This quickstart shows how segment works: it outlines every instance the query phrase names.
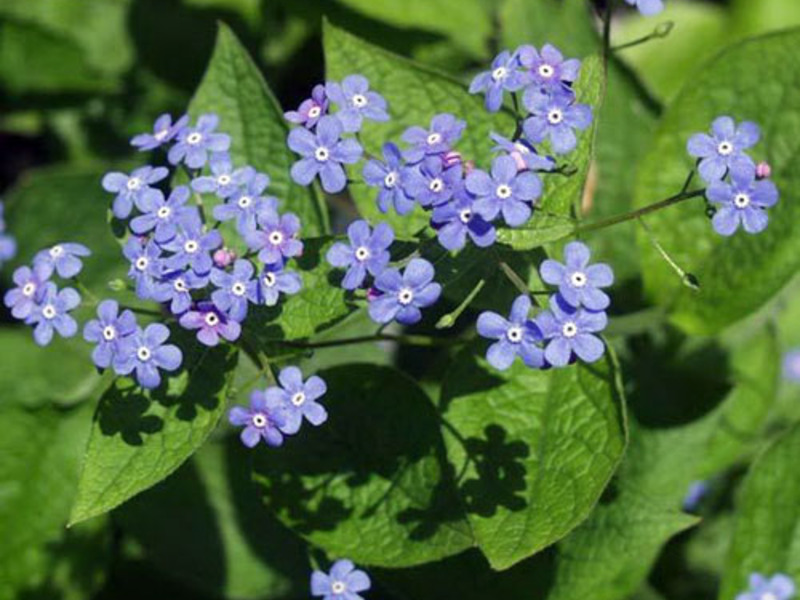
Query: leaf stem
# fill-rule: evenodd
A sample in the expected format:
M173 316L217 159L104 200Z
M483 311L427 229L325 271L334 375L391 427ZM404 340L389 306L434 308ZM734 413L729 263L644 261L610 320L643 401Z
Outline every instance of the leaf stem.
M655 39L662 39L667 37L674 27L675 23L672 21L667 21L662 23L661 23L649 34L643 37L612 47L610 50L614 52L626 49L640 45Z

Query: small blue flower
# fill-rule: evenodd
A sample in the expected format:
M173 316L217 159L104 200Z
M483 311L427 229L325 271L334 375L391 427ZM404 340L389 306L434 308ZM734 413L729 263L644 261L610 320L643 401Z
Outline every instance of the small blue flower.
M118 354L122 340L136 332L137 328L136 316L128 309L119 314L119 304L113 300L104 300L98 306L97 313L98 319L91 320L86 323L83 334L86 341L98 345L93 349L92 360L99 369L106 369L112 365L114 357Z
M785 353L783 360L783 375L786 380L795 383L800 383L800 349L794 349Z
M166 200L161 190L154 190L141 198L140 203L140 209L144 213L131 220L130 227L133 232L138 235L144 235L155 229L154 238L159 243L164 243L174 238L178 231L178 225L186 220L199 219L199 212L195 206L185 206L190 196L189 188L185 186L176 186Z
M212 175L198 177L192 180L191 186L194 191L201 193L215 193L219 198L225 199L233 195L239 187L248 185L256 175L255 169L249 166L234 169L229 153L220 153L212 156L209 163L209 167Z
M440 156L428 156L414 168L408 168L403 176L406 193L424 207L442 205L451 199L456 188L462 180L462 169L460 164L447 167Z
M794 582L790 577L784 574L776 574L769 578L759 573L752 573L749 578L749 590L738 595L735 600L788 600L794 597L796 589Z
M311 594L316 597L321 597L325 600L364 600L360 593L367 591L371 588L371 581L369 577L364 571L356 569L352 561L345 559L337 561L333 564L329 574L318 571L314 571L311 577Z
M405 325L411 325L420 321L422 316L420 309L430 306L438 300L441 294L441 286L433 280L435 274L433 266L427 260L416 258L410 261L402 274L396 268L387 268L376 278L374 286L381 294L370 301L369 308L369 316L378 323L387 323L393 320Z
M311 376L304 383L301 370L293 365L281 370L278 376L280 387L269 387L264 394L272 406L283 402L285 409L285 422L279 429L287 435L293 435L299 431L304 418L315 427L324 423L328 417L327 410L316 401L326 393L327 387L323 379L317 376Z
M363 284L368 272L376 278L386 267L390 260L390 254L388 250L394 240L394 233L391 227L385 223L379 223L372 231L367 221L359 220L350 224L347 231L350 243L337 242L331 246L327 253L327 261L335 267L348 269L341 284L344 289L353 290L359 287Z
M628 4L637 8L643 16L653 16L663 11L664 7L663 0L625 0Z
M779 201L779 191L771 180L756 180L755 169L751 166L734 167L731 171L731 183L716 181L710 184L706 191L706 198L718 207L711 221L715 231L724 236L733 235L741 225L747 233L756 234L767 228L769 218L766 209L773 207Z
M11 236L6 234L6 224L3 217L4 209L3 201L0 201L0 268L2 267L3 263L12 260L16 254L17 248L15 239Z
M121 342L113 363L114 370L120 375L129 375L134 372L139 385L147 389L157 388L161 382L160 370L171 372L176 371L180 366L183 360L182 352L177 346L165 343L170 335L169 328L159 323L149 324L145 329L139 328L132 334L124 338Z
M581 66L581 61L576 59L565 60L560 51L550 44L546 44L540 51L529 45L521 46L517 51L520 65L528 71L532 83L540 89L557 91L570 88L578 78Z
M687 143L687 150L690 155L700 160L698 170L702 178L709 183L721 180L728 171L746 171L755 169L755 162L743 152L755 145L760 140L760 128L753 122L743 122L738 127L733 119L728 116L723 116L714 120L712 124L712 135L701 133L693 135Z
M71 288L65 288L59 291L54 282L47 282L38 296L32 311L25 319L26 324L35 326L33 335L36 343L41 346L47 346L51 341L55 330L61 337L68 338L74 336L77 332L77 322L69 315L69 311L73 310L79 306L81 298L77 291Z
M406 161L412 164L420 162L427 156L444 154L449 151L461 136L466 126L465 121L459 120L451 114L443 113L433 117L428 130L418 126L408 128L402 135L402 140L411 146L403 154Z
M286 259L300 255L303 250L303 244L297 237L301 226L299 218L292 213L287 213L282 216L270 211L258 215L258 229L246 233L244 237L249 248L259 252L258 257L261 262L265 264L284 263Z
M544 354L539 344L543 338L542 333L534 322L529 319L529 314L532 306L530 298L526 295L521 295L514 301L508 320L496 313L489 311L483 312L479 317L477 323L477 331L482 337L498 340L487 349L486 360L496 369L505 370L511 366L516 356L520 356L525 364L532 368L541 368L544 364Z
M359 161L364 150L355 139L340 139L343 132L342 124L336 117L326 116L321 118L314 133L306 129L296 128L290 132L287 143L290 149L304 157L292 165L291 172L292 179L300 185L308 186L318 174L324 190L328 193L338 193L346 186L347 178L342 164L353 164Z
M292 123L302 125L308 129L313 129L316 125L321 117L327 114L329 103L325 91L325 85L319 84L314 87L310 98L302 102L297 111L289 111L284 113L285 119Z
M185 128L189 121L188 115L183 115L173 125L171 115L167 114L162 114L155 122L152 135L147 133L136 135L131 141L131 145L135 147L140 151L149 151L173 140L182 129Z
M527 81L519 69L520 65L517 54L512 54L507 50L502 52L493 60L491 70L479 74L473 79L468 91L472 94L485 92L485 103L486 109L492 112L497 112L501 108L505 91L516 92L524 87Z
M193 330L198 330L197 339L206 346L213 347L219 344L221 338L231 342L236 341L241 334L241 326L238 321L224 312L212 302L204 301L198 303L194 310L190 310L181 316L179 320L180 325L186 329Z
M206 165L208 158L209 152L228 152L231 141L228 134L214 133L220 119L214 114L205 114L200 116L195 127L186 127L181 129L177 136L177 143L169 150L168 159L171 164L177 165L183 162L191 169L199 169Z
M257 293L258 295L258 303L268 306L274 306L278 302L280 294L291 295L298 293L302 288L302 280L299 274L295 272L285 270L282 263L271 264L266 265L259 277Z
M119 219L126 219L130 214L134 205L141 209L143 198L148 194L154 192L153 185L165 179L170 173L166 167L157 167L145 166L135 170L129 175L119 172L111 172L105 175L102 180L102 187L107 191L117 194L113 202L112 211L115 217Z
M524 121L524 132L528 140L535 145L549 139L553 151L557 154L565 154L574 150L577 145L577 139L574 130L586 130L591 124L593 119L592 110L589 105L575 103L574 95L570 92L554 92L549 94L543 93L534 86L526 90L523 101L531 116Z
M494 152L505 152L514 159L519 171L527 170L536 171L553 171L556 167L556 163L554 159L550 157L540 155L532 145L523 139L513 141L503 137L495 133L491 133L490 137L497 144L493 149Z
M75 243L61 243L39 252L35 256L33 262L34 267L44 279L50 278L54 271L62 278L67 279L72 278L79 274L83 267L80 257L86 257L92 255L87 247L83 245Z
M699 508L700 504L710 490L708 482L700 480L691 483L682 503L683 510L687 512L694 512Z
M180 270L187 266L191 267L194 272L200 275L207 274L211 271L213 264L211 253L222 245L222 238L220 232L215 229L207 231L199 218L183 218L179 223L178 232L174 238L162 245L164 249L175 253L164 261L166 266L169 270Z
M326 87L327 97L339 107L339 111L335 115L340 121L345 132L354 133L360 130L364 119L380 122L384 122L390 119L387 109L386 100L379 94L369 89L369 81L361 75L351 75L344 78L341 84L334 82L327 82Z
M210 280L218 289L212 293L211 298L215 305L235 321L243 322L246 317L249 303L258 303L258 296L257 292L258 282L253 279L255 271L253 264L249 260L239 259L234 264L233 271L229 273L221 269L212 269Z
M474 210L475 199L466 189L464 185L457 187L452 200L444 205L434 208L431 221L433 226L437 231L438 240L445 249L452 251L460 250L466 243L467 235L477 247L488 247L496 241L496 229Z
M188 311L192 303L192 291L207 288L211 275L199 275L190 269L165 272L154 285L152 299L162 303L169 302L171 314L180 315Z
M276 198L262 196L264 190L269 186L270 180L269 176L260 173L255 175L251 181L239 188L227 199L226 203L215 206L212 213L216 219L223 222L236 218L236 226L241 235L256 228L258 216L266 212L276 213L278 208L278 202Z
M580 359L588 363L594 362L602 356L605 350L605 346L602 340L594 334L603 330L607 324L607 315L603 312L594 312L571 307L557 295L550 298L550 308L538 315L535 321L547 342L545 350L545 359L551 366L562 367L569 363L574 353Z
M15 287L6 292L4 299L5 306L10 309L13 317L20 320L26 319L33 311L44 290L44 285L48 278L39 270L24 266L15 270L12 277Z
M404 188L405 163L398 147L392 143L385 143L382 150L384 162L371 158L365 165L363 171L364 180L367 185L380 188L377 200L379 210L383 213L387 213L391 205L400 216L409 213L415 207L413 199L409 197Z
M592 311L599 311L607 309L610 303L608 295L599 289L611 286L614 280L613 270L606 264L589 265L591 253L588 247L581 242L575 241L566 245L564 252L565 265L549 258L540 265L540 273L544 282L559 287L559 294L564 301L571 306L576 308L583 306Z
M532 212L532 203L541 195L542 189L541 181L535 173L528 171L518 172L516 161L509 156L498 156L493 161L491 175L477 169L468 175L465 182L466 189L477 197L474 207L475 211L488 221L493 221L500 213L508 225L513 227L521 225L528 221Z
M280 430L286 424L286 408L283 402L268 398L264 391L254 390L250 397L250 408L236 406L231 409L228 416L231 425L244 428L240 435L241 443L250 448L254 448L262 438L268 446L279 447L283 442L283 435Z
M136 283L136 294L141 299L153 299L156 291L156 284L164 272L164 261L161 248L154 240L146 242L139 238L131 237L123 248L123 254L131 264L127 275Z

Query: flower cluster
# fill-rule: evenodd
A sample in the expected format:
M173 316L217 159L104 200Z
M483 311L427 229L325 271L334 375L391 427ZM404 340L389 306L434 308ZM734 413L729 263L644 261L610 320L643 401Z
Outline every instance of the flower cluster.
M363 600L361 593L367 591L371 588L371 580L365 572L356 568L352 561L346 559L342 559L335 562L332 566L329 575L319 570L313 572L311 578L311 592L313 596L320 597L324 600Z
M531 368L564 367L576 358L593 363L603 355L606 346L596 334L606 328L607 318L605 311L611 302L603 289L613 284L613 271L605 264L590 264L590 251L582 242L572 242L565 247L565 265L549 259L542 263L540 273L543 281L558 288L558 292L550 297L548 309L541 311L534 319L529 318L533 302L527 295L519 296L514 302L508 319L488 310L479 316L477 327L480 335L497 341L490 345L486 356L489 364L503 371L511 366L516 356L520 356L525 364Z
M15 238L6 232L6 224L4 218L4 206L1 200L0 202L0 267L1 269L4 263L10 261L15 257L17 248Z
M653 16L663 11L664 9L664 5L663 0L625 0L626 3L638 9L640 13L646 16Z
M712 224L715 231L724 236L731 236L742 226L747 233L755 234L764 230L768 223L767 209L778 203L779 193L774 183L768 179L769 169L757 164L745 151L757 144L760 137L760 128L753 122L744 122L738 125L730 116L721 116L713 122L710 135L701 132L690 138L687 145L688 153L698 160L697 169L702 178L707 182L706 197L715 207Z
M771 577L767 577L759 573L752 573L749 579L749 590L736 596L736 600L789 600L795 597L796 587L792 579L788 576L784 574L777 574Z

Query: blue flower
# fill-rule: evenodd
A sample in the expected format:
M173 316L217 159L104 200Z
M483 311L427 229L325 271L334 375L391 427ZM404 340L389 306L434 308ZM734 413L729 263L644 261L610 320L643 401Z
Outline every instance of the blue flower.
M209 165L212 175L198 177L192 180L191 185L192 189L200 193L215 193L220 199L225 199L233 195L239 187L247 185L256 175L255 169L249 166L242 167L234 170L232 161L228 152L212 155Z
M164 271L164 262L161 247L153 240L146 242L139 238L131 237L123 248L123 253L130 263L128 275L135 283L137 296L142 299L153 299L156 289L156 283L161 277Z
M86 257L92 255L87 247L76 243L61 243L39 252L35 256L33 262L34 268L40 273L41 277L46 279L50 277L54 271L61 277L65 279L72 278L79 274L83 267L80 257Z
M5 306L10 309L13 317L20 320L26 319L33 311L44 290L44 285L47 279L41 271L24 266L15 270L12 277L15 287L6 292L4 299Z
M274 306L278 302L280 294L292 295L298 293L302 287L302 280L299 274L294 272L285 270L282 263L271 264L266 265L259 277L257 293L258 295L258 302L267 306Z
M186 114L181 117L173 124L171 115L167 114L162 114L155 122L152 135L147 133L136 135L131 141L131 145L137 148L141 151L149 151L173 140L182 129L189 123L189 118Z
M151 186L166 178L170 172L164 167L157 167L145 166L135 170L129 175L119 172L111 172L105 175L102 180L102 187L109 192L116 193L112 208L113 215L120 219L126 219L130 214L134 205L141 209L143 199L146 195L155 192Z
M77 291L71 288L65 288L59 291L54 282L47 282L38 296L32 311L25 319L26 324L35 326L33 335L36 343L41 346L47 346L51 341L55 330L61 337L68 338L74 336L77 331L77 322L69 315L69 311L73 310L79 306L81 298Z
M268 175L258 173L246 185L239 188L227 199L226 203L215 206L212 213L216 219L224 222L235 218L237 229L243 236L247 231L255 230L259 215L266 212L277 213L278 203L277 198L261 196L271 181Z
M286 120L293 123L302 125L309 129L313 129L316 125L321 117L326 115L328 110L328 100L325 91L325 85L318 84L314 87L310 98L302 102L297 111L290 111L283 113Z
M575 59L564 60L563 56L559 50L550 44L546 44L539 52L535 47L528 45L521 46L517 51L520 65L528 71L532 83L540 89L557 91L565 89L570 89L572 85L578 78L582 61Z
M574 130L585 130L591 125L593 117L591 107L587 105L575 103L574 95L570 92L554 92L549 94L543 93L534 86L527 89L524 95L524 103L531 115L524 121L524 132L528 140L535 145L549 139L553 152L560 154L565 154L574 150L577 144L577 140Z
M157 388L161 382L160 370L172 372L177 370L181 365L183 358L182 352L177 346L165 343L170 335L169 328L159 323L149 324L145 329L139 328L132 334L124 338L121 342L113 363L114 370L120 375L129 375L135 372L136 379L143 388L150 389Z
M783 375L786 380L795 383L800 383L800 349L794 349L785 353L783 360Z
M752 573L749 578L749 590L738 595L735 600L788 600L794 597L796 589L794 582L790 577L784 574L776 574L769 578L759 573Z
M161 302L170 302L170 311L175 315L179 315L188 311L192 303L192 290L199 290L207 287L210 279L210 274L199 275L190 269L165 272L154 285L152 299Z
M325 116L318 122L315 133L303 128L296 128L291 131L288 138L288 147L303 157L292 165L291 176L295 182L304 186L309 185L319 174L323 189L328 193L338 193L346 186L347 178L342 164L352 164L358 162L363 152L361 145L355 139L340 139L343 132L341 121L333 116Z
M779 191L771 180L756 180L755 169L751 166L744 165L735 167L731 171L731 183L717 181L710 183L706 191L706 196L711 203L718 206L712 220L713 229L722 236L732 236L741 225L747 233L755 234L764 230L768 224L767 209L775 205L779 199Z
M491 176L483 171L477 169L468 175L465 182L467 190L477 197L474 207L475 211L488 221L494 220L500 212L505 222L512 227L522 225L530 218L532 211L531 203L541 195L542 185L537 175L529 171L518 172L516 161L509 156L497 156L492 163Z
M544 364L543 350L538 345L542 340L542 333L534 322L529 319L531 300L527 295L521 295L514 301L508 320L498 314L490 311L483 312L479 317L477 323L477 331L482 337L498 340L487 349L486 360L494 367L500 370L507 370L512 364L516 356L520 356L525 364L532 368L541 368Z
M91 320L86 323L83 334L85 340L96 345L92 354L92 360L97 367L103 369L110 367L115 356L119 353L120 345L123 339L136 332L137 328L136 318L130 310L126 310L119 314L119 304L113 300L103 300L97 308L98 319Z
M540 273L544 282L559 287L559 294L564 301L571 306L576 308L583 306L592 311L599 311L607 309L610 303L609 296L600 289L613 285L614 277L612 269L606 264L589 265L591 254L589 249L585 244L575 241L566 245L564 252L565 261L564 265L552 259L545 260L540 267Z
M527 82L525 77L519 70L520 64L516 53L512 55L508 50L502 52L493 60L491 70L479 74L473 79L468 91L472 94L485 92L485 103L486 109L492 112L497 112L503 104L504 91L516 92L523 88Z
M371 158L365 165L363 171L364 180L367 185L380 188L377 200L378 207L381 212L387 213L391 205L399 215L408 214L414 207L414 200L409 197L404 188L405 163L398 147L392 143L385 143L382 150L384 162Z
M465 121L456 119L453 115L444 113L433 117L428 130L417 126L408 128L402 135L402 140L411 146L403 154L406 161L413 164L422 161L426 156L446 154L461 136L466 126Z
M376 278L374 286L382 294L370 300L369 309L369 316L378 323L387 323L393 320L405 325L409 325L419 322L422 316L420 309L434 304L439 298L441 294L441 286L433 281L434 275L434 268L427 260L416 258L410 261L402 274L396 268L387 268Z
M700 480L692 482L683 500L682 505L684 511L689 512L695 512L704 498L710 490L709 484L705 481Z
M6 224L3 218L4 205L0 201L0 268L2 267L3 263L11 260L16 256L17 247L15 239L11 236L6 234Z
M452 198L455 189L462 179L462 169L460 163L447 168L441 157L437 156L428 156L415 168L407 169L404 175L406 193L417 201L422 207L437 206L445 203Z
M554 159L550 157L540 155L532 145L523 139L513 141L503 137L495 133L491 133L490 137L497 144L493 149L494 152L505 152L514 159L518 170L545 171L553 171L556 167L556 163Z
M328 417L327 410L316 401L327 392L327 387L324 381L318 376L311 376L303 383L302 373L298 367L290 366L281 370L278 378L281 387L269 387L265 393L266 397L271 404L276 405L283 403L285 410L285 423L279 428L284 434L292 435L299 431L304 418L315 427L324 423Z
M744 151L755 145L760 140L760 128L753 122L743 122L738 127L733 119L728 116L723 116L714 120L712 124L712 135L701 133L693 135L687 143L687 150L690 155L700 160L698 170L702 178L709 183L721 180L728 171L744 171L754 169L755 163Z
M327 82L326 87L327 97L339 106L339 111L335 115L340 121L345 132L357 132L362 128L363 119L381 122L388 121L390 117L387 111L387 104L384 98L374 91L370 91L368 79L360 75L351 75L344 78L341 84L334 82Z
M364 600L360 593L367 591L371 588L371 582L369 577L364 571L356 569L352 561L345 559L337 561L333 564L329 574L318 571L314 571L311 578L311 594L316 597L321 597L325 600Z
M664 7L663 0L625 0L628 4L637 8L640 12L642 14L646 16L653 16L663 11Z
M243 321L247 315L249 302L258 303L258 297L257 292L258 282L253 279L255 270L253 265L249 260L239 259L234 263L233 272L229 273L220 269L214 269L211 273L211 281L218 289L212 293L211 298L215 305L235 321Z
M143 214L132 219L130 227L133 232L138 235L143 235L155 229L154 237L157 242L164 243L174 238L177 233L179 224L189 219L199 219L199 214L197 208L193 206L185 206L190 196L189 188L185 186L179 186L174 188L166 200L161 191L155 190L143 197L140 202L140 208Z
M444 248L451 251L460 250L466 243L467 235L477 247L488 247L496 241L496 231L494 227L475 211L474 205L475 201L474 197L462 185L457 187L452 200L444 205L434 208L431 221L433 226L437 231L437 236L440 243Z
M259 228L245 234L245 241L252 250L259 251L258 258L264 264L284 263L286 259L300 255L303 250L303 244L297 237L301 226L299 218L291 212L282 215L269 211L259 215L258 220Z
M550 308L538 315L535 321L547 342L545 350L545 359L551 365L557 367L566 366L572 358L573 353L587 363L595 362L603 355L605 348L603 341L594 334L603 330L607 324L607 315L603 312L592 312L581 308L575 309L556 296L550 298Z
M166 266L169 270L179 270L189 265L199 276L210 272L213 264L211 252L222 245L222 237L218 230L207 231L199 218L192 217L182 219L179 224L178 232L174 238L162 245L164 249L175 253L164 261Z
M385 223L378 224L372 231L367 221L359 220L350 224L347 232L350 243L337 242L331 246L327 253L327 261L336 268L348 268L341 285L344 289L353 290L361 286L366 278L367 272L374 276L378 276L386 267L390 260L390 254L388 250L394 240L394 233L391 227Z
M221 337L226 340L232 342L238 339L241 333L241 326L238 321L224 312L212 302L204 301L198 303L194 310L190 310L181 316L179 320L180 325L186 329L198 330L197 339L204 345L211 347L218 345Z
M177 165L183 162L191 169L199 169L206 165L209 152L228 152L231 141L228 135L214 132L220 119L214 114L205 114L200 116L195 127L186 127L181 129L177 136L177 143L168 151L168 159L171 164Z
M255 447L262 438L268 446L273 447L282 446L283 436L280 429L286 424L286 410L283 402L268 398L264 391L254 390L250 397L250 408L236 406L231 409L228 416L231 425L244 428L240 435L241 443L250 448Z

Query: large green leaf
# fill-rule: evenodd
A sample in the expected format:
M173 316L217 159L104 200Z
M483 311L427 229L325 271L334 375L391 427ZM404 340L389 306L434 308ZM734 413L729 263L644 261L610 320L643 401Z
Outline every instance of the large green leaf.
M288 130L281 108L255 64L229 28L221 23L215 49L207 71L189 107L190 114L194 117L204 113L216 113L220 118L219 130L230 134L232 141L230 154L237 165L250 165L271 177L271 184L267 191L281 200L280 209L299 215L303 225L302 235L311 237L327 232L327 213L324 204L311 188L300 187L291 180L289 170L296 158L286 145ZM225 232L235 235L232 227Z
M320 376L328 383L328 391L323 401L329 412L329 420L317 429L306 425L298 439L291 439L280 449L260 448L255 458L255 478L264 486L264 500L283 522L333 557L348 557L360 564L398 568L429 562L460 552L474 543L454 488L451 470L447 468L437 414L424 392L411 380L392 368L361 364L321 371Z
M200 349L195 341L183 344L185 369L153 392L144 392L128 378L117 379L103 395L94 418L76 499L72 511L71 522L75 523L105 513L165 478L174 471L199 448L216 426L226 407L226 400L239 352L222 345L212 349ZM186 350L193 343L191 352Z
M273 518L265 516L250 476L248 463L238 438L226 442L208 443L172 476L119 508L113 515L125 534L132 537L143 549L147 558L168 576L183 582L209 597L236 598L240 600L299 597L307 585L308 557L304 543Z
M689 485L694 481L707 478L732 464L755 440L775 399L779 361L774 335L770 332L751 340L739 347L733 355L731 368L734 387L722 404L701 419L680 427L657 429L636 425L631 427L631 442L626 457L614 482L614 493L598 507L588 520L560 544L553 585L548 600L567 600L588 595L597 600L618 600L631 594L641 585L662 547L669 538L694 524L696 519L679 511Z
M540 47L546 43L550 43L556 46L569 56L583 56L597 51L597 36L591 18L590 5L582 0L502 0L499 16L502 27L501 31L503 42L511 49L521 44L530 44Z
M664 117L652 150L643 163L637 187L636 202L639 207L679 191L693 163L686 151L686 142L693 133L707 130L712 120L723 113L741 120L754 120L762 126L763 140L753 151L756 160L766 158L772 166L775 181L782 193L780 204L769 211L769 227L759 235L750 235L741 230L731 238L724 238L713 231L701 200L690 201L652 215L647 218L655 235L680 266L698 277L701 288L699 293L688 289L653 248L646 236L641 235L640 244L646 292L654 301L674 307L674 320L689 332L715 332L747 316L762 306L788 283L800 267L800 255L796 225L800 217L800 205L792 198L798 182L796 137L800 131L800 93L795 84L800 72L800 56L793 50L800 41L800 31L792 30L732 46L704 68L679 95Z
M556 542L587 517L616 468L625 447L625 421L617 371L610 358L591 366L574 366L566 369L532 370L519 363L506 372L497 372L472 350L456 360L444 380L441 403L449 461L458 475L457 482L477 543L494 568L504 569Z

